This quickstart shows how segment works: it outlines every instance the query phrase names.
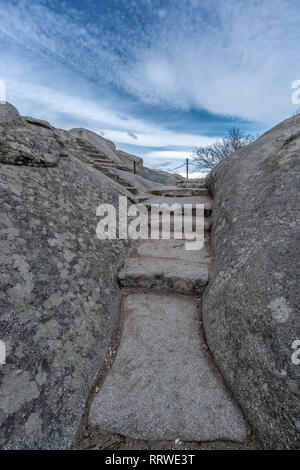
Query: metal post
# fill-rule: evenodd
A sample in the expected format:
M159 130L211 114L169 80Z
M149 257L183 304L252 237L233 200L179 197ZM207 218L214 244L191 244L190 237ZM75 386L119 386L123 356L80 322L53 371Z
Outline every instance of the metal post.
M136 163L134 160L133 164L134 162L134 174L136 174Z
M188 180L189 174L189 160L187 157L186 162L186 177Z

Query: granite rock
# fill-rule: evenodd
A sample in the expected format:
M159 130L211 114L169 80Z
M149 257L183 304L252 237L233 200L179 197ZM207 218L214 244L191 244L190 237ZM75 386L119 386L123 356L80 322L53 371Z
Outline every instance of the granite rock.
M69 447L77 431L88 394L106 353L117 311L119 290L115 277L116 268L126 256L129 246L127 241L99 240L96 236L96 227L99 220L96 214L96 207L102 203L118 204L118 193L102 180L101 173L65 153L64 140L65 133L18 119L12 108L0 106L1 123L0 134L0 197L1 201L0 232L1 275L0 280L0 340L5 342L7 354L6 364L0 365L0 447L4 449L64 449Z
M204 295L203 310L205 331L209 346L220 369L234 396L242 408L249 423L262 446L271 449L294 449L300 446L299 424L300 408L299 391L300 367L292 361L294 341L300 339L299 265L300 149L300 114L279 124L250 145L239 150L221 162L209 175L208 184L214 198L212 240L215 253L215 262L212 280Z

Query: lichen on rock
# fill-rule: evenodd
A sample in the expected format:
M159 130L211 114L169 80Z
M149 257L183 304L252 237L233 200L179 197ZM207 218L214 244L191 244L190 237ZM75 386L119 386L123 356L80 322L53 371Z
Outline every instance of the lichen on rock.
M277 125L250 145L239 150L221 162L209 175L208 183L214 198L212 239L215 252L215 264L212 280L204 296L203 313L207 340L216 361L234 396L242 408L249 423L264 448L298 448L300 439L297 421L300 413L299 396L300 369L292 363L292 345L294 340L300 337L299 322L299 251L300 123L300 114Z
M117 205L119 194L102 180L101 173L71 156L63 158L65 141L69 145L72 138L65 132L25 121L9 106L4 109L15 119L3 121L4 111L0 105L0 140L2 152L7 152L8 161L0 161L0 213L1 235L0 242L1 264L0 289L0 339L5 342L7 350L6 364L0 366L0 447L6 449L63 449L70 446L79 425L86 399L106 352L117 311L119 290L114 273L130 247L130 242L123 240L99 240L96 235L96 208L101 202Z

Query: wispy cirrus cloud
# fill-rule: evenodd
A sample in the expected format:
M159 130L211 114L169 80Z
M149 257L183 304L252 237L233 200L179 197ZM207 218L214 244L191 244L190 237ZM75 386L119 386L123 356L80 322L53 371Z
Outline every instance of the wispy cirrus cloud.
M300 42L300 15L299 0L227 0L181 0L109 0L73 0L0 0L0 78L5 80L9 97L24 113L38 115L62 127L88 127L124 146L140 152L150 161L172 160L180 162L194 146L209 144L218 133L218 124L215 128L202 126L196 134L197 123L193 113L205 110L229 122L231 117L269 125L289 116L294 108L290 98L292 81L300 78L300 66L298 46ZM191 121L193 132L187 131L186 117Z
M122 76L123 86L146 102L160 103L185 109L194 108L203 108L217 114L230 115L267 122L286 117L291 111L290 90L292 78L300 75L300 63L296 44L300 44L300 9L298 0L268 0L252 1L236 0L232 1L213 0L183 3L190 6L181 14L182 3L174 2L173 6L169 6L168 15L161 19L160 29L151 35L153 39L148 46L142 45L137 48L135 60L124 68Z
M49 60L59 61L95 80L100 79L119 87L144 102L181 109L202 108L217 114L240 116L244 118L265 121L280 119L291 111L290 82L300 76L299 54L296 45L300 43L300 12L298 0L263 0L257 1L233 0L225 2L220 0L151 1L86 2L87 7L80 15L78 10L72 7L72 2L63 3L42 1L1 0L0 34L9 42L18 44L35 54L46 55Z
M142 133L136 132L134 137L128 133L123 131L106 129L108 130L101 130L103 136L116 142L144 147L152 147L150 148L159 147L181 147L183 148L209 145L216 140L216 137L208 137L200 135L182 133L180 132L173 132L163 129L158 132L148 132ZM168 157L174 156L175 152L169 151L168 153ZM152 156L154 156L153 152Z
M144 155L146 158L154 160L164 160L168 158L169 158L168 165L175 159L177 161L182 160L186 160L186 158L190 158L191 156L192 151L178 150L160 150L162 151L156 150L158 151L151 151ZM162 166L164 162L160 162L159 165Z
M26 102L23 113L32 106L36 106L39 110L39 114L46 118L47 116L52 116L53 123L58 122L63 115L65 123L76 121L84 123L95 130L95 127L103 126L97 130L104 135L106 128L114 128L110 132L124 132L113 130L114 129L124 129L124 121L128 130L124 133L130 142L137 140L133 130L144 133L151 132L158 132L162 129L159 125L139 119L128 113L125 120L123 116L119 114L118 110L113 102L105 102L105 100L94 100L80 96L80 93L74 93L74 89L68 90L60 90L54 86L46 86L35 83L33 77L31 81L19 79L13 77L7 80L7 95L13 97L13 101L21 102L24 98Z

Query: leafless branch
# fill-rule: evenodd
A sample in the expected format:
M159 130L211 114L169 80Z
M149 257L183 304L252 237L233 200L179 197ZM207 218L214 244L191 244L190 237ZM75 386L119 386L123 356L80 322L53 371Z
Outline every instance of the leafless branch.
M196 164L201 168L211 169L215 167L221 160L240 148L245 146L249 144L255 140L254 136L247 134L246 136L239 128L234 127L228 130L228 135L211 145L196 148L193 153L193 157Z

